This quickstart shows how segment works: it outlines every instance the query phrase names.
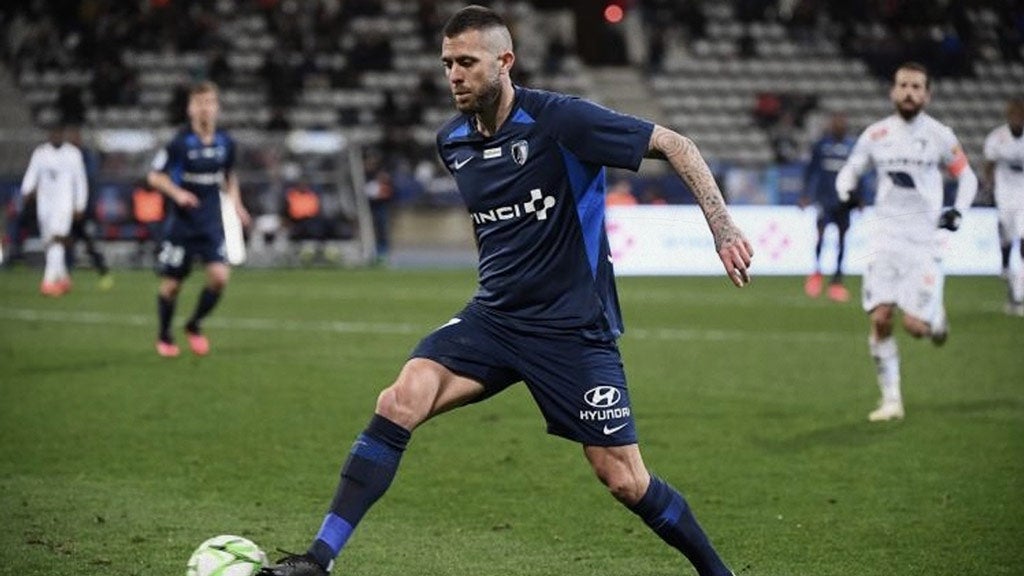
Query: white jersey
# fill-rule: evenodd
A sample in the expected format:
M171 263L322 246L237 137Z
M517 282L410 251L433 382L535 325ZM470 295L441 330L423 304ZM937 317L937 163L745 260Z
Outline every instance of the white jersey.
M837 189L849 182L855 182L871 165L876 169L878 178L873 223L875 227L871 236L877 250L915 250L937 248L941 239L938 223L943 203L943 166L956 176L970 168L956 137L950 128L923 112L909 122L895 114L873 124L861 134L851 154L837 179ZM957 207L964 211L973 199L973 191L967 199L957 197Z
M23 196L35 190L36 194L37 209L42 220L43 215L55 212L72 212L85 210L88 191L84 161L80 150L69 142L56 147L48 142L35 147L21 185L21 191Z
M1015 138L1011 133L1008 125L1004 124L990 132L984 143L984 156L986 160L994 163L995 167L994 190L995 202L1000 211L1024 209L1024 135Z

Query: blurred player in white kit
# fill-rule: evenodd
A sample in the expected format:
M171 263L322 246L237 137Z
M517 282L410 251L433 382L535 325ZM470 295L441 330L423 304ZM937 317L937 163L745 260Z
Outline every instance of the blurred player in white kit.
M78 148L65 141L63 127L55 126L50 129L48 142L35 147L21 185L21 192L26 202L35 199L40 235L45 251L45 266L40 291L45 296L60 297L71 289L71 281L65 262L65 248L74 218L81 216L85 208L88 194L85 168L82 155Z
M1002 274L1008 285L1008 300L1005 308L1007 313L1016 316L1024 316L1024 265L1013 272L1010 263L1014 242L1019 242L1021 258L1024 259L1024 184L1024 99L1016 98L1008 102L1006 108L1006 123L989 132L984 144L984 181L987 186L991 186L998 211L998 229L1000 241Z
M915 338L928 337L937 345L943 345L948 335L948 325L943 300L944 275L941 266L942 229L954 231L959 228L962 213L969 208L977 191L978 181L953 131L923 111L930 99L930 81L926 67L909 61L897 68L890 96L897 112L869 126L860 136L847 162L836 178L836 188L841 201L847 201L861 175L872 165L877 172L878 184L874 209L871 255L863 280L862 304L870 319L869 350L876 364L881 397L878 408L868 415L871 422L904 418L901 390L899 353L893 332L895 309L901 310L903 327ZM943 207L943 167L958 181L955 206Z

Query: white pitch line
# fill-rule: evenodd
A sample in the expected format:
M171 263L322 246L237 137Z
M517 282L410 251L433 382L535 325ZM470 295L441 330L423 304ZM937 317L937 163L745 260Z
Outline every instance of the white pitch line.
M425 331L423 327L407 324L364 322L319 321L300 321L263 318L215 318L207 319L204 324L211 327L230 329L261 331L318 332L362 334L412 334ZM147 315L112 314L99 312L63 311L0 308L0 318L32 322L142 326L152 326L156 324L155 319Z
M426 334L437 326L426 326L404 323L284 320L267 318L236 318L214 317L207 320L205 325L216 328L257 331L277 331L352 334L407 335ZM786 343L795 341L818 343L851 342L862 339L862 335L845 332L774 332L770 333L734 330L627 327L626 339L669 341L765 341L779 335ZM155 325L155 318L149 315L131 314L116 314L86 311L61 311L30 309L14 309L0 307L0 319L18 321L142 327Z

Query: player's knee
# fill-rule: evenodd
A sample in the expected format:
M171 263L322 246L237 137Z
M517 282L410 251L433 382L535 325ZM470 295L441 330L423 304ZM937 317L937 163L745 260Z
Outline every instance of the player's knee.
M229 274L226 269L221 270L212 270L207 279L207 287L216 292L223 291L228 282Z
M396 381L390 386L384 389L378 396L376 407L376 413L410 430L416 427L430 416L430 411L439 393L440 384L435 374L413 360L407 363Z
M893 313L891 308L887 307L878 307L871 312L871 322L874 333L880 337L887 337L892 333L893 325Z
M599 478L609 491L612 496L621 503L628 505L634 505L643 497L645 488L640 479L631 474L614 472L607 474L599 474Z
M634 473L630 467L623 462L616 460L606 460L602 461L592 461L594 471L600 481L608 490L610 494L620 502L627 505L634 505L642 498L647 487L648 477Z
M916 318L908 316L904 316L903 321L903 327L909 334L915 338L921 338L930 335L930 328L928 324Z
M172 299L177 297L180 290L180 282L165 281L160 284L158 291L161 297L167 299Z

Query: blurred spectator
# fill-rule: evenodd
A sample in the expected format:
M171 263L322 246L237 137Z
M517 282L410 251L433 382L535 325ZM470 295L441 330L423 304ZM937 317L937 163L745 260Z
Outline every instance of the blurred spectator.
M748 29L744 29L743 33L737 38L737 55L742 59L749 59L757 56L757 43L756 41Z
M665 57L667 50L667 31L665 26L656 24L650 28L648 36L647 49L647 60L646 65L648 73L659 73L663 70Z
M623 178L614 183L608 188L605 199L606 206L632 206L638 204L637 198L633 194L631 185L628 179Z
M287 189L284 195L283 215L285 224L289 232L289 239L301 244L300 259L323 260L326 241L329 235L330 227L323 208L320 193L312 188L304 178L300 179ZM301 241L314 241L314 246L312 250L307 250Z
M81 89L74 85L66 84L59 89L56 105L61 123L68 126L80 126L85 123L86 113L86 108L82 96Z
M787 110L781 114L778 122L770 129L769 133L775 164L786 164L798 161L801 156L799 137L794 112Z
M301 89L301 79L292 66L289 57L283 52L275 51L266 58L260 72L266 88L269 102L272 106L289 107L294 104L297 94Z
M140 178L131 194L132 214L133 220L140 228L140 232L137 236L136 263L142 265L150 261L151 257L155 258L156 251L162 239L162 227L165 216L164 195L158 191L150 187L144 178Z
M124 65L120 58L111 58L99 62L94 71L91 86L94 105L101 109L114 106L127 106L137 104L139 99L139 87L137 75L133 70Z
M274 131L287 131L291 129L291 124L288 119L283 108L279 106L272 107L271 115L265 127L267 130Z
M756 123L763 128L768 128L778 120L782 113L782 100L779 94L772 92L761 92L756 95L756 102L753 112Z
M394 193L391 174L385 166L384 159L380 153L375 151L371 151L367 154L365 162L366 176L364 192L369 201L374 231L377 263L386 263L390 252L390 215Z
M206 78L221 86L228 86L232 83L233 73L225 53L221 48L212 48L207 55L207 61Z
M173 89L172 97L167 108L167 116L169 124L176 126L182 125L188 120L186 111L188 99L188 87L184 85L179 85Z
M393 53L391 44L385 35L375 32L371 32L358 37L349 54L351 62L358 62L360 70L381 71L386 71L393 68Z
M569 49L565 42L559 35L555 34L550 39L546 47L546 51L543 66L544 73L549 76L558 74L562 72L565 59L569 54Z
M642 191L640 195L640 203L648 205L667 205L668 201L665 196L661 186L656 183L649 183Z
M65 257L65 264L69 271L74 269L76 262L76 246L79 241L83 243L87 254L93 267L100 276L100 289L107 290L113 286L113 278L109 273L109 267L103 254L97 247L95 239L96 220L95 216L96 202L96 178L99 167L99 157L95 150L85 145L82 139L80 128L76 125L65 127L65 136L69 144L78 148L81 153L85 171L87 195L85 207L81 215L73 220Z

